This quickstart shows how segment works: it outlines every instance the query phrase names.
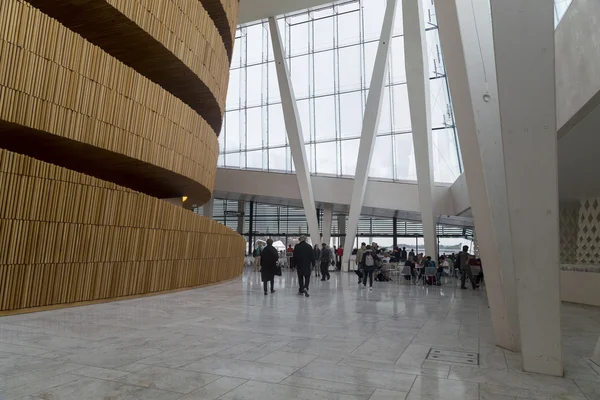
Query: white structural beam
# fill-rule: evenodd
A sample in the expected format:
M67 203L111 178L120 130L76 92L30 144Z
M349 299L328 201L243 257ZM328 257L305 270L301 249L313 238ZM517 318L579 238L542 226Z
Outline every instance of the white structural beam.
M397 0L388 0L383 22L382 29L374 64L370 88L368 94L362 129L350 207L344 247L345 248L342 265L347 265L351 254L367 186L368 178L380 115L384 92L385 78L387 73L388 59L393 30Z
M323 236L322 241L328 245L330 245L332 227L333 213L333 204L325 204L323 212Z
M215 182L214 193L217 198L242 199L247 200L262 199L257 201L285 205L286 200L295 207L302 207L301 198L296 176L288 173L238 169L232 168L218 168ZM363 204L363 211L367 208L390 211L389 215L393 216L393 211L402 211L414 213L420 213L421 209L418 196L418 188L416 182L398 182L369 180ZM313 175L311 181L316 204L327 203L335 205L336 209L341 211L339 206L343 206L344 212L349 212L347 208L350 204L354 183L354 179ZM446 184L436 184L434 196L436 210L443 215L458 215L457 211L464 211L465 208L455 209L455 196L451 192L457 190ZM468 209L468 197L464 203L456 203L462 207L466 204ZM273 201L265 201L265 197L273 198ZM386 197L380 194L386 192Z
M422 0L403 0L404 46L408 96L409 100L418 187L426 254L437 260L436 222L434 214L433 195L434 187L431 120L430 105L430 93L429 70L426 37L422 4Z
M320 243L320 238L315 203L309 167L307 160L301 124L288 66L285 61L284 48L276 18L270 16L269 23L276 68L282 104L285 124L293 160L295 166L297 179L302 201L308 224L309 234L313 244Z
M514 351L519 351L519 325L516 283L512 248L501 131L495 61L489 0L436 0L436 12L445 64L449 83L465 172L466 184L477 235L480 254L485 263L486 289L490 306L496 345Z
M563 376L560 315L559 256L559 226L555 70L554 2L546 0L491 0L491 8L500 112L513 252L515 268L518 273L517 286L522 356L525 371L558 376Z

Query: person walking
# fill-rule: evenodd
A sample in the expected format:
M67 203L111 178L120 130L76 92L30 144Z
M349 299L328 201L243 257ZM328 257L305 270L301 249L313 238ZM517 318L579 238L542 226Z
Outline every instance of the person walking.
M322 249L320 253L320 261L321 277L322 277L321 281L330 280L329 265L333 256L331 251L324 242L322 245Z
M357 251L356 258L355 260L357 265L357 270L359 274L362 269L362 258L364 253L366 249L366 243L362 241L361 246ZM360 273L359 275L358 284L360 285L362 281Z
M273 246L273 240L268 238L266 247L262 250L261 257L261 279L263 283L264 295L268 295L268 284L270 281L271 289L271 294L275 293L274 286L274 278L278 260L279 256L277 250Z
M390 262L400 262L401 256L401 252L398 246L396 244L393 248L392 255L390 259Z
M341 270L341 267L343 255L344 250L342 245L340 245L337 249L335 253L336 263L336 270Z
M308 293L310 281L311 269L315 264L315 260L313 248L306 242L306 237L302 235L299 239L299 243L295 246L293 254L294 262L297 270L299 286L299 295L303 294L307 297L310 297Z
M253 255L255 259L255 271L260 271L261 263L261 254L263 249L262 244L259 244L255 249Z
M414 284L418 283L417 282L416 266L413 258L411 257L410 257L406 260L405 265L405 266L409 266L410 270L410 272L411 282Z
M468 276L471 283L473 289L477 289L479 287L476 283L470 267L469 262L471 255L468 253L469 247L464 245L462 251L458 254L457 258L457 262L461 271L461 289L468 289L465 285L466 277Z
M286 251L286 255L288 267L292 270L294 269L293 260L293 249L291 245L290 243Z
M321 249L320 249L318 244L315 244L314 246L314 250L315 264L319 262L321 259ZM319 271L320 264L319 266L315 265L315 267L316 277L319 277L320 274Z
M372 249L372 248L369 244L366 248L362 258L363 278L363 287L366 287L367 282L367 278L369 278L369 283L370 285L369 290L372 290L373 282L373 273L376 267L376 263L379 259L379 258Z
M408 257L407 252L405 247L403 247L401 252L401 256L400 260L404 262L405 261L409 258Z

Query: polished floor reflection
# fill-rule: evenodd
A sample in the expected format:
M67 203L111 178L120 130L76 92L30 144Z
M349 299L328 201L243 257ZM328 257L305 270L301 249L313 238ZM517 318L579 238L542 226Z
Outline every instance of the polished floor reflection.
M406 286L401 282L376 283L373 292L358 288L354 275L333 273L330 282L311 281L311 298L297 296L296 276L287 272L276 280L277 294L264 296L258 273L247 270L242 280L202 289L112 303L0 318L0 399L89 400L177 399L186 400L284 400L430 400L514 400L518 399L569 400L600 399L600 368L588 360L600 333L600 309L563 304L563 328L566 378L556 378L520 372L520 355L498 349L494 344L485 293L459 289L450 283L441 287ZM427 359L431 347L441 350L450 363ZM465 365L463 355L479 352L479 365Z

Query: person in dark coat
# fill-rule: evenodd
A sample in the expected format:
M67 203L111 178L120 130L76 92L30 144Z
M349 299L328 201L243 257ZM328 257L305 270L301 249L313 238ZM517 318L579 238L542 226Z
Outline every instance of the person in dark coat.
M315 244L314 249L314 253L316 262L319 262L317 261L321 260L321 250L318 245L319 244ZM317 277L319 277L319 270L318 266L315 266L316 276Z
M302 235L299 239L300 242L295 246L293 256L297 270L299 286L299 295L303 294L307 297L310 297L308 291L309 288L311 271L315 264L315 257L313 249L310 245L306 243L306 237Z
M369 290L372 290L373 282L373 273L376 268L376 262L381 260L380 259L372 248L372 246L367 245L366 249L362 257L362 267L364 276L363 277L363 286L366 287L368 277L370 280L370 285Z
M335 257L325 243L322 244L322 249L320 254L320 258L317 260L320 260L320 265L322 278L321 281L330 280L329 265L332 259Z
M275 293L274 286L274 278L278 260L279 258L277 250L273 246L273 240L269 238L267 241L267 246L262 250L261 257L261 277L263 284L264 291L264 295L268 295L268 282L272 283L271 284L271 293Z

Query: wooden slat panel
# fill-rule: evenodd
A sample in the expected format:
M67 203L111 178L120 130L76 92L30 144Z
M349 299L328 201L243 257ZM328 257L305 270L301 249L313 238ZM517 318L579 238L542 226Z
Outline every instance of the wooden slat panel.
M230 58L231 58L237 25L239 6L239 0L200 0L210 15L223 39L224 44Z
M22 0L4 0L0 9L0 19L8 21L0 31L0 147L120 184L157 197L191 196L186 191L195 192L193 202L201 204L210 198L215 176L218 153L218 143L213 129L196 111L158 85Z
M113 298L203 285L233 278L242 272L245 245L244 239L235 232L213 221L161 200L113 184L5 150L0 150L1 192L12 193L10 197L0 196L0 238L4 251L0 252L0 311L15 310L52 305ZM114 219L108 215L121 216Z
M200 0L88 0L84 1L58 0L27 0L31 4L113 56L174 94L204 117L217 133L220 129L227 91L230 47L226 49L223 38ZM75 48L76 44L70 42L70 37L66 37L57 45ZM130 83L125 79L114 79L124 85ZM93 69L98 66L92 62L87 68ZM237 13L232 18L232 22L237 22ZM74 56L70 53L62 53L66 56ZM21 39L16 35L15 40Z

